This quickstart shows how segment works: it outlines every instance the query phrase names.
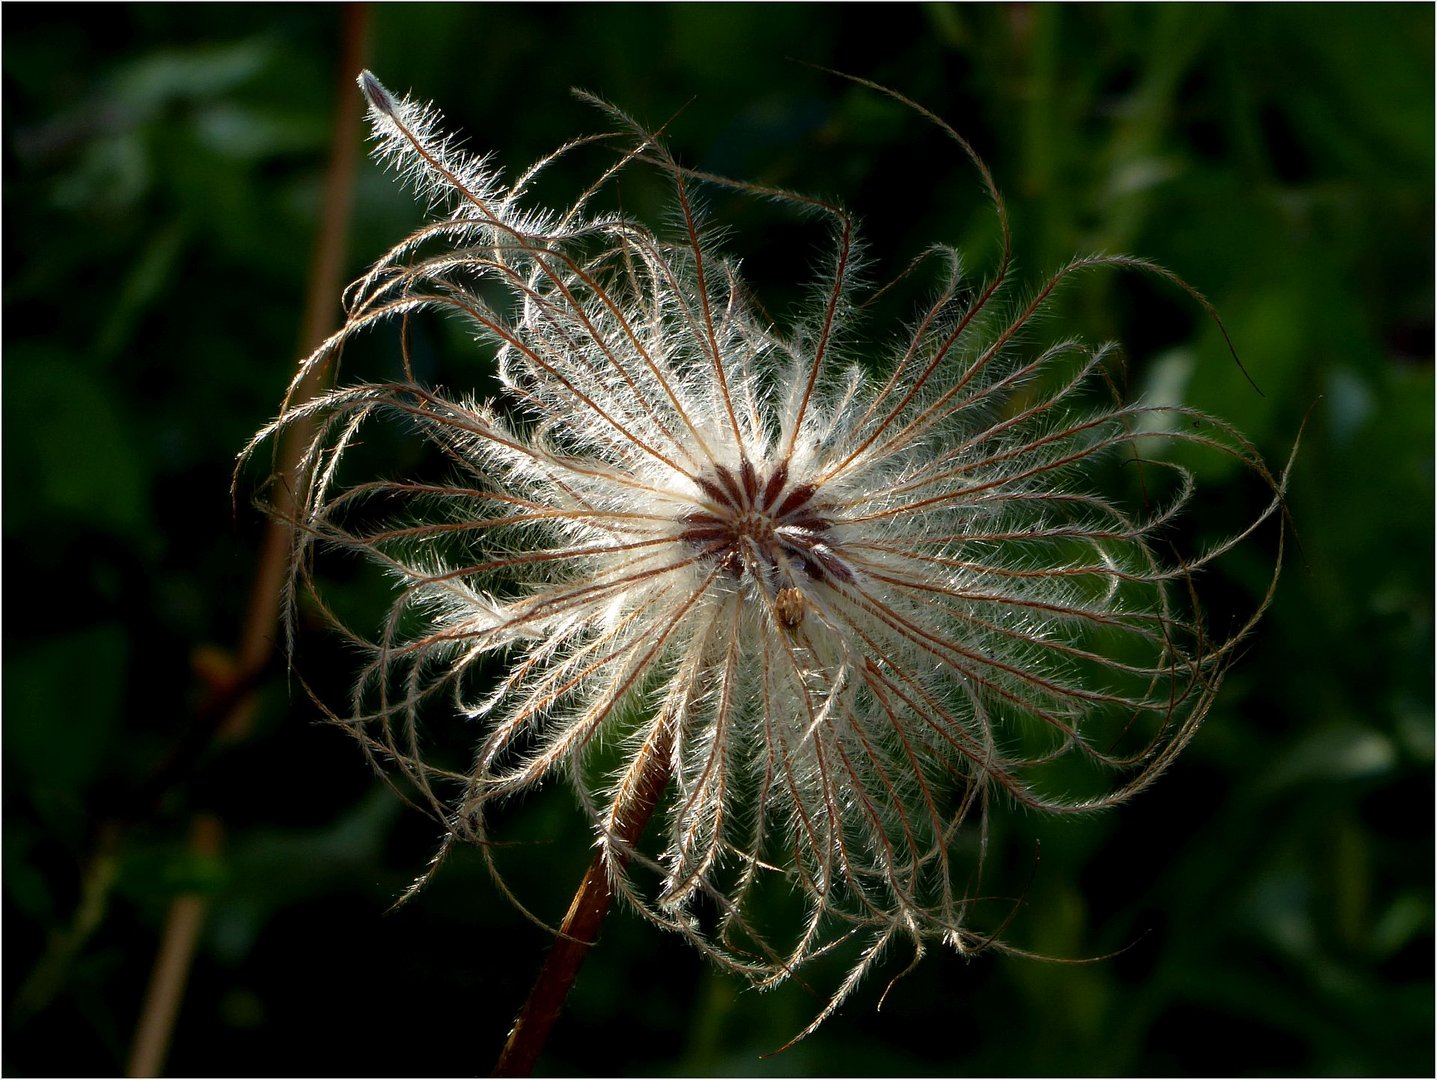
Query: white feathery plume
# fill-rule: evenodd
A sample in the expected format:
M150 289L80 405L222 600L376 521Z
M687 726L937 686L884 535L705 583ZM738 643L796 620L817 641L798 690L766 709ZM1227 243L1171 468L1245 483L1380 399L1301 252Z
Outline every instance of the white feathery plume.
M1186 409L1095 401L1110 350L1068 340L1033 350L1019 339L1063 279L1107 266L1157 274L1209 304L1167 270L1128 256L1075 258L1003 318L994 302L1010 288L1006 212L986 169L964 141L942 125L979 167L1003 228L1003 257L993 277L971 289L953 249L935 248L948 273L892 354L856 362L853 331L863 297L854 221L837 205L684 170L654 134L605 105L619 127L619 156L570 207L550 211L524 205L530 179L576 142L547 157L513 184L445 136L436 111L393 96L368 72L360 76L380 157L444 214L395 247L349 292L347 324L306 361L294 385L363 329L429 309L461 317L495 358L502 394L490 404L452 396L416 380L407 361L391 381L343 386L306 405L287 404L245 453L304 417L318 422L300 472L292 587L332 611L312 564L317 549L357 552L392 575L395 603L377 636L345 630L366 656L345 724L378 759L397 769L455 837L487 843L496 805L559 774L572 782L604 858L613 891L729 968L770 986L846 942L859 958L818 1019L828 1016L893 941L971 949L990 942L969 926L977 869L954 856L955 836L999 795L1039 811L1086 812L1123 801L1156 779L1193 735L1253 619L1214 639L1203 626L1193 575L1280 510L1283 481L1230 426ZM697 220L692 189L708 183L750 192L832 220L834 245L812 307L785 326L769 321ZM1191 447L1234 458L1269 486L1272 501L1252 527L1196 558L1171 557L1157 536L1191 500L1195 485L1171 449ZM365 430L394 424L448 462L446 480L352 479L345 468ZM589 202L621 170L642 164L669 176L680 224L673 239L624 216L590 213ZM477 721L477 750L468 771L429 762L421 719L438 709ZM1098 487L1105 464L1136 461L1162 505L1125 505ZM660 778L659 818L640 842L633 819L636 792ZM792 925L749 919L758 896L798 896ZM1061 762L1070 782L1107 781L1069 797L1043 784ZM1166 457L1148 461L1157 417Z

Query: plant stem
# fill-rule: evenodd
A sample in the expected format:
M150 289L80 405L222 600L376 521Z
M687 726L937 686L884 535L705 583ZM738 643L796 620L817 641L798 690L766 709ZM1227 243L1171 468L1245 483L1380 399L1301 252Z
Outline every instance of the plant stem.
M131 1077L150 1077L160 1075L183 997L193 956L209 905L209 897L198 892L177 897L171 905L144 1001L145 1005L135 1032L127 1075ZM211 815L200 814L194 819L191 832L191 849L197 856L213 858L219 855L223 840L220 822Z
M604 850L597 852L578 888L563 921L558 936L511 1031L492 1073L495 1077L529 1076L587 955L596 939L612 898ZM657 806L671 775L672 731L664 722L643 750L645 757L639 779L631 798L621 809L621 823L616 835L626 849L638 841ZM628 855L621 853L614 858L622 868L629 860Z
M272 656L291 538L292 483L277 486L284 520L268 520L239 643L211 687L196 726L141 789L137 808L157 801L209 745L240 740L249 733L254 689ZM352 85L354 73L364 66L370 12L364 3L350 3L341 10L342 39L336 82L336 108L324 188L324 210L315 241L300 332L300 356L307 355L325 336L337 315L335 298L341 292L361 120L359 102ZM207 897L185 894L172 902L132 1042L128 1076L159 1076L167 1055L208 905ZM224 842L219 819L201 814L193 820L191 848L199 854L217 858ZM292 478L308 436L293 429L282 453L282 474ZM302 399L322 390L321 372L295 395Z

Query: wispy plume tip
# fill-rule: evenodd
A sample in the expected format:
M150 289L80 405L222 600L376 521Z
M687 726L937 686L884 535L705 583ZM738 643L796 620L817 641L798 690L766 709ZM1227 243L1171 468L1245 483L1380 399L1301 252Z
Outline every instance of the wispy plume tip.
M371 107L387 115L393 115L397 107L394 97L380 81L369 70L365 69L359 74L357 82Z

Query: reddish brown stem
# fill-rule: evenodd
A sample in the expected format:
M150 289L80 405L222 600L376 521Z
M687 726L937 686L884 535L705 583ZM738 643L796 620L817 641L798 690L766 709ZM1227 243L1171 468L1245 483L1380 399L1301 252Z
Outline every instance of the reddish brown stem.
M587 955L596 939L612 898L604 852L600 850L591 863L567 911L556 940L501 1053L492 1075L498 1077L529 1076ZM623 849L637 843L658 804L671 776L670 752L673 736L665 724L644 749L645 759L636 788L628 802L622 807L617 835ZM616 856L620 868L628 864L627 854Z

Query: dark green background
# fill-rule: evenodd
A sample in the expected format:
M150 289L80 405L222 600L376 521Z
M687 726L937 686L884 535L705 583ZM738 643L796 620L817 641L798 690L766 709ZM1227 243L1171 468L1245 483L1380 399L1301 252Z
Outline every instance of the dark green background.
M1034 283L1078 250L1126 251L1156 257L1214 299L1264 397L1248 388L1193 305L1148 280L1107 275L1070 294L1048 332L1123 339L1135 388L1192 362L1186 400L1234 420L1279 465L1309 417L1289 499L1298 537L1276 602L1193 747L1150 793L1101 819L1053 822L1005 813L997 825L1016 851L1007 895L1022 899L1005 937L1051 957L1117 956L1082 965L934 953L874 1011L879 975L821 1032L789 1053L764 1061L821 1003L797 984L761 997L625 913L609 922L540 1067L570 1073L1431 1074L1433 1067L1433 184L1433 9L1429 6L847 7L381 7L372 12L370 64L389 85L437 101L475 149L494 149L511 169L603 120L566 94L581 85L658 124L692 100L671 130L687 163L845 199L889 269L933 241L952 241L991 266L995 228L972 171L944 139L892 104L788 60L809 60L880 80L930 106L975 142L1010 200L1020 273ZM331 117L341 9L170 5L132 8L10 6L4 33L4 1071L11 1076L121 1071L168 900L197 888L213 900L168 1063L173 1074L442 1074L486 1072L545 946L468 857L454 860L415 904L386 912L437 840L432 823L397 806L278 668L263 684L253 738L204 752L126 836L93 930L64 966L46 948L74 925L86 857L105 822L193 725L195 648L235 642L260 528L244 487L237 521L227 493L236 450L275 410L293 365ZM587 839L561 786L529 806L522 828L554 837L523 876L530 900L556 917L584 867ZM375 165L361 165L348 274L420 221L420 211ZM822 252L815 231L749 233L738 207L734 240L780 307ZM446 383L464 385L484 363L458 332L429 339ZM1207 505L1218 520L1250 514L1262 491L1218 473ZM184 835L196 810L218 814L228 839L219 859L188 857ZM1261 579L1262 543L1212 584L1241 597ZM39 964L54 992L19 997Z

